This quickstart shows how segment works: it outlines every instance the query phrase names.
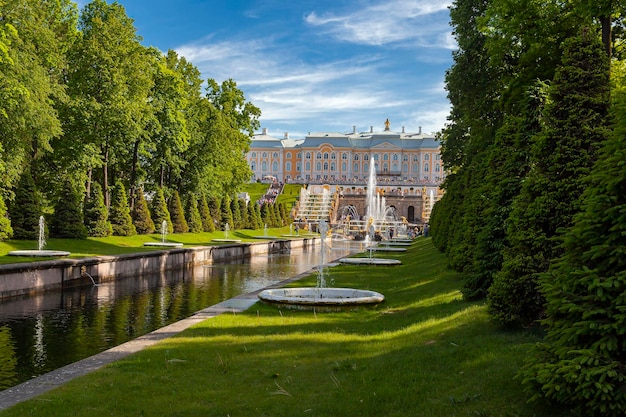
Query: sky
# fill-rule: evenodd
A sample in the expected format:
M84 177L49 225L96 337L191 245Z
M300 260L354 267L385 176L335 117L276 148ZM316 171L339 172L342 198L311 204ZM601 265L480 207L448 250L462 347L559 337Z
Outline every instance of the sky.
M393 131L417 132L420 126L425 133L441 131L451 110L444 84L445 71L452 65L452 53L456 46L449 23L449 0L118 0L134 23L143 45L156 47L162 51L174 50L196 66L204 79L212 78L219 82L232 78L248 100L261 109L260 125L273 136L282 138L286 131L292 139L302 138L310 132L351 132L356 125L357 131L382 131L388 118ZM87 1L79 1L80 8Z

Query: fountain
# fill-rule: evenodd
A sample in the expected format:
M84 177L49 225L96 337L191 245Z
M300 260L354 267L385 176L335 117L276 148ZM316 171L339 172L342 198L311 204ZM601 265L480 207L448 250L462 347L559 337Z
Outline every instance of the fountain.
M262 236L254 236L254 238L259 239L278 239L278 237L276 236L272 236L268 235L268 227L266 223L264 226L264 232Z
M53 250L45 250L42 248L46 245L45 234L45 223L44 216L39 216L39 227L38 246L38 250L22 250L10 251L8 255L16 256L49 257L59 257L66 256L70 255L70 252Z
M223 238L212 239L212 241L217 242L221 242L238 243L242 241L239 239L232 239L229 237L230 227L229 223L225 223L224 226L224 238Z
M385 199L376 192L376 175L375 164L372 160L368 181L366 217L367 225L365 242L370 245L366 248L369 252L369 257L347 258L338 259L340 263L351 264L390 265L396 265L401 264L401 261L394 259L376 258L372 255L374 251L398 252L405 252L406 248L382 245L377 245L377 231L382 228L386 217L388 209L385 205Z
M282 305L293 308L303 309L326 310L336 310L341 308L362 305L378 304L384 301L384 296L378 292L366 290L362 290L350 288L342 288L326 287L326 279L324 269L326 267L325 260L326 247L325 242L326 236L328 229L326 222L322 220L319 225L321 244L321 262L318 268L317 287L283 288L262 290L257 296L264 302Z
M171 247L180 247L184 245L182 243L174 242L166 242L166 238L168 231L168 225L166 220L163 220L163 221L161 225L161 242L148 242L144 243L144 246L148 246Z

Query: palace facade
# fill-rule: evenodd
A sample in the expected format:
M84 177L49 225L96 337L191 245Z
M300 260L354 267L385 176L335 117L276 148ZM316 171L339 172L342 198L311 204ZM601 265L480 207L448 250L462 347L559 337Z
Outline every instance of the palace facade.
M372 163L375 165L378 182L391 182L401 185L417 185L438 186L445 177L440 157L440 143L434 135L422 133L421 129L414 133L405 132L403 127L400 133L391 131L387 120L385 130L381 132L374 132L373 125L368 132L357 132L356 126L351 133L321 132L311 133L303 139L292 139L287 132L281 139L271 136L266 129L252 138L250 149L246 157L253 173L253 181L271 178L281 182L292 182L308 184L322 183L347 185L367 181Z
M418 132L406 132L404 126L399 133L392 131L388 119L383 131L375 132L373 126L367 132L358 132L355 126L351 133L323 132L310 133L302 139L292 139L287 132L282 138L272 137L266 129L252 138L250 149L246 157L253 174L253 181L304 184L311 193L320 194L326 190L331 193L334 202L327 218L333 223L340 222L345 213L349 211L364 215L367 205L366 198L371 167L374 163L376 192L387 200L387 205L394 208L397 214L412 223L423 224L428 222L433 204L443 195L440 186L445 177L440 156L440 144L435 135Z

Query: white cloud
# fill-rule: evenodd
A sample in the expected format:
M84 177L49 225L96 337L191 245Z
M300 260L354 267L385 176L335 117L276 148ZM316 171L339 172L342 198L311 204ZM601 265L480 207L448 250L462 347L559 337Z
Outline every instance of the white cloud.
M413 45L432 47L450 47L448 42L441 43L442 39L441 34L450 31L447 18L434 18L433 15L447 16L447 10L451 3L449 0L396 0L373 4L351 13L341 15L329 13L325 13L321 15L314 11L304 15L304 22L342 41L377 46L395 43L409 43Z

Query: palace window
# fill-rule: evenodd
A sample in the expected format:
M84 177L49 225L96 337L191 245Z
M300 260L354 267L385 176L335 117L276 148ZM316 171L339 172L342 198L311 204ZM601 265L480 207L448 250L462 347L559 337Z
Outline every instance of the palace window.
M403 168L402 169L403 173L406 173L404 174L408 173L408 164L404 163L406 164L403 164Z
M298 152L296 156L297 159L301 159L301 152Z
M301 162L297 162L296 165L296 171L299 172L301 171Z
M399 159L399 158L398 154L393 154L393 158L392 156L393 161L398 161Z
M291 171L292 167L291 163L292 162L288 161L286 163L286 171Z
M328 171L329 166L328 162L324 162L324 171Z
M274 152L272 156L274 157L272 158L278 158L278 153L276 152Z
M347 164L346 162L342 162L341 167L341 168L343 172L347 171Z
M363 158L363 160L367 161L368 159L369 161L369 155L367 154L365 154Z
M267 153L265 152L262 153L262 158L267 158Z
M435 172L440 172L440 164L437 163L435 166Z
M429 154L425 154L424 156L424 160L429 160Z
M292 156L291 152L287 152L286 155L286 159L291 159L292 157Z
M252 152L251 155L252 158L256 158L257 156L256 152Z
M311 159L311 154L310 152L306 152L305 157L307 159Z
M310 171L311 170L311 166L310 162L306 162L305 167L306 171Z
M409 156L407 155L403 155L403 161L409 161Z
M262 164L262 172L266 172L267 170L267 162L263 161Z
M345 160L349 159L348 158L348 154L347 153L343 153L342 155L342 159Z
M277 171L278 173L278 164L277 162L273 162L272 165L272 172L276 173Z
M353 170L355 174L356 173L360 170L359 169L358 163L355 162L353 166Z
M359 159L359 154L354 154L354 161L358 161Z
M430 164L426 163L424 165L424 172L429 172L429 165Z
M316 165L316 169L317 171L321 171L321 162L317 162Z
M419 155L415 154L417 155L413 155L413 162L418 162L419 160Z
M335 160L336 159L336 155L337 154L333 153L331 155L331 160Z
M384 154L383 156L383 160L386 161L390 160L389 159L389 155L388 154Z
M318 159L321 159L322 157L321 151L320 153L319 151L316 155L317 160Z
M332 171L336 171L336 164L335 162L331 162L330 169Z
M329 159L329 155L328 153L324 153L323 157L324 157L325 160L328 160Z

